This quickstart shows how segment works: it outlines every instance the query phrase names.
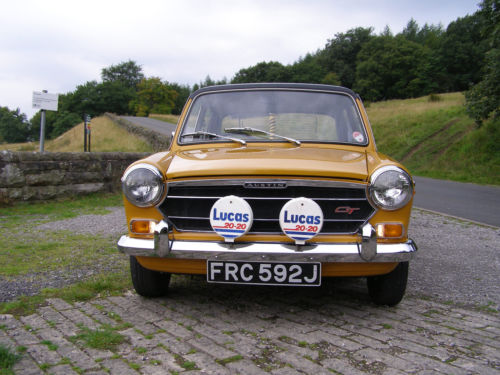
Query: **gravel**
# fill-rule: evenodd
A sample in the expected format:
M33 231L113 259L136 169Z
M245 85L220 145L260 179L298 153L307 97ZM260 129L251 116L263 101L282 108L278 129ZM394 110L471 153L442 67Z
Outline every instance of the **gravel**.
M500 273L500 228L478 225L445 216L417 209L413 211L409 232L410 236L416 241L419 249L415 258L410 264L410 273L407 293L432 297L444 302L454 302L487 306L500 310L500 284L498 280Z
M96 263L91 267L69 268L47 272L38 272L34 271L26 275L12 276L7 277L0 275L0 302L10 301L21 295L29 296L38 294L42 288L58 288L81 281L88 280L99 274L123 271L127 258L117 253L114 262L111 258L109 262L101 263ZM49 222L26 230L39 232L42 238L44 232L53 231L68 230L80 234L97 234L107 236L118 237L127 232L125 213L123 207L113 207L107 208L111 213L104 215L84 215L71 219Z
M473 224L445 216L416 209L413 213L409 233L416 242L419 249L415 258L410 264L410 272L407 290L407 294L467 305L480 305L500 309L500 284L497 279L500 274L500 229ZM124 261L113 264L97 264L93 267L75 270L62 270L48 274L34 272L30 274L10 278L0 277L0 301L10 300L22 294L31 295L38 293L41 288L50 287L56 288L79 281L91 278L97 274L122 270L127 257L117 254ZM71 219L46 223L35 228L41 232L49 230L68 230L85 234L95 233L117 237L126 232L126 221L123 207L109 208L111 213L104 215L84 215Z
M45 231L70 230L75 233L86 234L91 234L95 233L105 235L113 235L118 236L127 232L125 213L123 207L108 207L107 210L112 211L108 214L104 215L83 215L75 218L45 223L36 227L37 230Z

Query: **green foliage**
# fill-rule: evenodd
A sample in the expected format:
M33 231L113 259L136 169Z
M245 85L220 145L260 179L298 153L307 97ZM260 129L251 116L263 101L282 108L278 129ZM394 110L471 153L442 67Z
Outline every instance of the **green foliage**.
M101 328L96 330L90 329L87 327L83 327L78 335L69 338L74 342L81 342L84 346L95 349L106 350L115 350L117 346L125 341L125 337L117 332L110 326L105 325Z
M440 63L444 70L444 76L441 83L442 91L450 92L467 90L471 84L476 83L480 80L481 74L481 70L484 64L484 57L486 50L485 40L480 31L480 21L477 13L473 15L460 18L449 24L442 38L441 45L438 51Z
M415 97L423 93L425 85L420 69L423 63L428 57L428 51L424 46L401 37L393 37L389 35L373 37L369 42L364 44L358 55L357 63L355 88L366 100L375 101L390 98L396 98Z
M348 30L346 33L339 33L335 35L335 38L328 41L324 49L318 52L317 56L320 65L324 67L325 71L336 74L340 85L347 87L353 87L355 81L356 65L357 56L363 45L368 42L373 38L373 28L365 28L359 27L357 28Z
M13 353L11 349L3 344L0 343L0 374L14 374L12 367L19 361L21 357L19 354Z
M160 114L171 114L175 106L178 93L166 82L162 82L160 78L156 77L150 77L152 78L143 79L137 86L137 97L129 103L129 107L136 116L147 116L151 113Z
M486 40L489 49L485 56L485 64L481 81L479 82L466 93L467 107L467 113L475 120L477 124L481 125L483 120L488 119L491 115L496 118L500 117L500 12L500 5L498 0L485 0L480 4L481 10L477 12L481 29L481 34Z
M64 133L82 121L81 117L75 113L70 112L63 110L57 112L53 111L46 111L45 132L47 139L53 139ZM41 112L39 111L34 115L30 121L31 125L28 139L33 140L39 140L40 136Z
M144 74L142 72L142 67L132 60L128 60L128 61L120 63L116 65L111 65L110 67L102 69L101 76L103 82L112 82L119 83L123 86L129 89L135 90L136 86L145 78Z
M178 95L177 96L175 100L174 107L172 110L172 114L176 115L180 115L185 104L191 92L191 90L189 86L185 85L180 85L176 83L172 83L170 84L172 88L172 89L176 91Z
M30 132L30 125L27 121L25 115L21 113L19 109L14 110L10 110L6 107L0 107L0 143L4 142L11 143L22 142L26 141Z
M232 79L232 83L241 83L264 82L288 82L290 79L290 75L285 66L278 62L261 62L251 67L239 70L236 74L234 78Z

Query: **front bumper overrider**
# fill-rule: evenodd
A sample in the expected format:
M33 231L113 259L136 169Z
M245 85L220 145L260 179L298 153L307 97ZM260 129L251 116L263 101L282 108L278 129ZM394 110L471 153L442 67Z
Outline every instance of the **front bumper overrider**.
M400 262L409 261L417 251L417 247L414 241L410 239L402 243L377 243L375 232L371 224L366 224L360 231L361 242L348 243L319 243L300 245L280 243L233 243L202 241L183 241L169 239L169 227L163 220L157 227L154 234L154 239L138 239L123 235L117 243L119 251L132 256L141 256L184 259L213 259L239 261L254 261L265 260L269 261L324 262Z

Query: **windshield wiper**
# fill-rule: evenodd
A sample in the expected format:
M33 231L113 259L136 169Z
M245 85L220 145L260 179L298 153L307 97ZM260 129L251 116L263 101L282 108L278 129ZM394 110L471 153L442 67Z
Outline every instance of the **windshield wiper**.
M249 127L240 127L236 128L225 128L224 131L228 133L243 134L249 135L266 136L270 138L274 137L286 140L290 142L294 143L299 146L301 145L301 142L298 140L284 136L269 132L260 129Z
M192 137L201 136L207 136L209 137L222 139L229 140L235 142L243 144L241 145L246 145L246 141L236 138L229 137L213 133L202 131L196 131L198 132L187 133L183 134L180 136L181 138L189 136L194 136Z

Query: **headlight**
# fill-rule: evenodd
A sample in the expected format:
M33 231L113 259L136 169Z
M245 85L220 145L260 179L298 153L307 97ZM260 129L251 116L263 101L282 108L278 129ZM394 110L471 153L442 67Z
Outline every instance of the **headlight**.
M164 185L161 174L158 169L151 165L147 164L138 164L126 171L122 178L122 189L127 199L133 204L140 207L148 207L159 203L164 191Z
M371 199L374 204L385 210L396 210L406 205L411 200L413 193L413 183L410 176L403 170L394 166L386 166L375 171L370 178L369 193Z

